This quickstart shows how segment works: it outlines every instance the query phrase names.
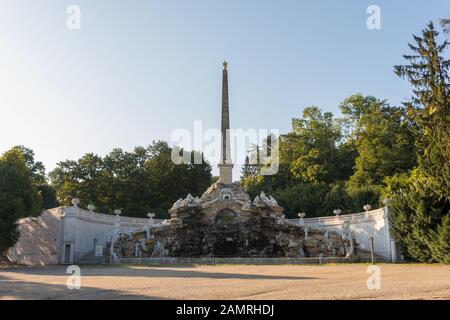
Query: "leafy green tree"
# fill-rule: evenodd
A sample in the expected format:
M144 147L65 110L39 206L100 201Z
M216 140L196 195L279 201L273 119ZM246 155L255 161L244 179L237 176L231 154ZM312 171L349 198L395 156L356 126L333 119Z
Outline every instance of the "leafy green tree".
M241 179L244 179L250 176L254 175L254 171L250 163L249 156L247 155L245 159L245 161L242 167L241 172Z
M150 176L151 188L154 192L156 209L155 207L155 212L160 215L167 215L167 211L177 199L184 197L189 193L195 196L200 196L207 188L211 182L211 167L206 161L202 161L202 164L193 164L194 153L190 154L191 164L182 164L176 165L171 160L171 155L172 149L164 142L158 142L151 147L151 156L148 162L146 163L146 167L151 174Z
M308 107L304 109L302 118L294 118L292 121L292 127L291 140L293 143L291 170L292 174L301 181L314 183L321 182L329 183L343 178L339 169L340 164L337 160L338 152L338 144L341 138L341 132L333 118L332 114L328 112L322 113L320 109L316 107Z
M6 152L0 157L0 254L4 255L7 249L15 244L19 236L17 222L20 218L37 215L41 210L41 198L33 180L34 180L33 172L28 168L26 156L19 148L14 148Z
M448 70L450 66L450 61L443 55L448 46L447 40L439 43L438 33L431 21L422 32L422 36L414 36L415 44L408 44L414 54L403 56L408 64L396 66L395 71L397 75L408 80L414 88L412 98L405 103L408 110L408 118L414 124L413 131L417 148L418 166L408 174L393 177L387 180L386 195L393 199L391 219L395 237L402 243L405 255L413 259L424 262L440 262L449 263L450 259L449 254L450 232L449 228L450 202L450 130L450 118L449 81Z
M101 205L100 210L113 213L114 209L121 208L126 215L137 215L144 216L149 207L148 198L150 191L147 187L148 173L145 168L145 164L150 154L149 150L146 151L141 148L137 148L132 152L126 152L121 149L114 149L102 159L98 177L95 181L94 187L99 191L98 195L92 192L88 193L96 199L101 199Z
M399 174L395 176L387 178L387 187L384 191L384 196L392 199L390 221L391 219L391 229L393 237L399 241L403 249L403 254L407 259L411 259L423 262L449 262L449 252L448 247L450 234L448 232L448 213L443 215L442 203L436 198L427 196L417 188L421 180L419 171L416 169L409 173Z
M279 137L279 170L276 175L262 176L257 174L248 176L242 179L241 183L252 198L262 191L277 197L281 205L285 208L285 212L288 217L296 217L297 212L304 211L310 216L320 216L331 214L334 209L339 208L347 210L349 200L345 191L341 188L343 185L342 181L351 175L356 153L351 144L342 141L340 122L329 113L322 113L318 107L309 107L304 110L303 117L294 119L292 131ZM259 155L254 150L253 155ZM264 147L269 144L265 142Z
M27 168L31 173L33 183L37 188L43 200L43 209L55 208L58 205L56 199L55 190L48 184L46 175L45 171L45 167L42 162L35 162L35 154L33 150L24 146L20 145L19 146L15 146L11 149L21 152L23 154Z
M38 190L41 195L42 199L42 209L49 209L58 207L58 202L56 196L56 190L50 185L46 183L46 184L42 185L38 187Z
M431 21L422 32L422 37L414 36L415 44L408 44L414 54L403 56L409 64L396 66L395 71L397 75L408 80L414 88L412 98L404 104L408 107L409 118L416 124L415 136L418 149L418 157L419 169L427 179L426 187L429 192L443 198L449 198L450 182L450 99L449 91L450 87L448 71L450 67L450 60L445 58L443 54L450 44L446 40L438 45L438 34Z
M414 138L411 132L410 124L406 119L406 110L403 108L389 106L385 101L381 101L371 96L366 97L359 94L347 98L340 106L341 111L351 124L353 130L350 138L354 145L358 153L355 163L355 171L350 179L349 184L349 189L358 189L364 186L382 185L383 179L387 176L391 176L397 173L408 171L415 165L415 159Z
M46 179L45 168L42 162L35 162L35 154L33 150L22 145L18 146L14 146L11 150L16 150L23 154L24 159L27 167L31 174L33 182L36 186L46 184Z
M447 214L442 217L441 223L437 225L436 230L430 228L429 232L431 240L427 243L434 261L437 261L443 263L450 264L450 215Z
M81 201L80 206L86 207L90 203L94 204L98 211L110 213L115 209L121 208L124 214L129 216L146 217L147 212L155 212L158 217L167 217L167 211L177 199L184 197L189 193L198 197L211 184L211 166L205 161L200 164L193 164L194 153L190 153L192 163L176 165L171 160L172 150L165 141L158 141L146 148L138 147L131 152L126 152L120 149L115 149L103 158L93 154L87 154L75 162L70 160L59 163L55 169L50 174L52 185L57 191L58 200L65 205L70 205L71 198L78 197Z
M324 204L324 200L329 189L327 185L323 183L315 183L315 184L299 182L296 184L288 187L284 189L278 190L272 193L278 202L285 210L286 217L291 218L297 218L297 213L304 212L310 217L319 216L330 214Z
M49 174L52 186L56 189L56 194L59 202L63 205L71 205L71 200L76 197L82 201L82 206L86 206L91 199L96 199L101 187L99 184L99 177L102 167L102 158L91 153L85 155L77 161L68 160L58 163L56 168ZM102 205L101 201L95 205Z
M267 187L267 177L259 175L251 175L244 178L240 181L241 184L252 199L256 197L258 195L263 191L269 192L273 190L272 187L269 191Z

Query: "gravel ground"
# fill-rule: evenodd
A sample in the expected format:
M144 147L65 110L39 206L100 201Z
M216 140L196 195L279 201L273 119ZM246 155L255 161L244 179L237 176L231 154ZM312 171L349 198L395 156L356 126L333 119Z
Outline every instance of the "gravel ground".
M369 290L367 286L367 279L371 276L367 272L368 264L341 264L337 265L298 266L292 265L265 266L231 265L205 266L168 266L148 267L126 266L89 266L81 267L81 290L69 290L66 285L68 277L65 266L38 267L34 268L22 267L12 267L0 268L0 299L186 299L450 299L450 266L440 265L398 264L380 264L381 278L381 288Z

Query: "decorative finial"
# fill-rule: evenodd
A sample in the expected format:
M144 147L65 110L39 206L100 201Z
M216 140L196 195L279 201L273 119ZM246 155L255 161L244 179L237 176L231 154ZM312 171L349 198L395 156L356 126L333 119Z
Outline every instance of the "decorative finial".
M71 203L74 204L72 205L76 207L80 204L80 200L77 198L73 198L71 201Z
M223 64L224 70L227 70L227 65L228 65L227 61L224 61Z

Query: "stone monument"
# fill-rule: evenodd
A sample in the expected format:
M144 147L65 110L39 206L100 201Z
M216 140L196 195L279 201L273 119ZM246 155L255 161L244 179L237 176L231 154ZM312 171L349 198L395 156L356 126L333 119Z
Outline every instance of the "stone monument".
M197 257L220 256L247 257L347 257L354 255L357 247L355 240L348 228L343 234L297 224L284 219L283 210L274 198L262 192L253 201L238 182L233 182L232 177L233 164L231 160L229 128L230 130L227 63L224 61L222 81L221 132L222 133L221 150L221 160L219 164L219 181L208 188L200 198L190 195L177 201L169 211L170 219L164 224L153 224L148 226L148 230L135 231L130 240L128 236L123 236L115 243L114 252L117 257L164 257Z

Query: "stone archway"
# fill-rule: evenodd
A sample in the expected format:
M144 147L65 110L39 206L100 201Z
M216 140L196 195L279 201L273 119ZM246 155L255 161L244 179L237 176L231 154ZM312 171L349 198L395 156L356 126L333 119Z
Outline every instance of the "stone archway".
M213 248L213 254L216 256L239 256L242 251L242 246L241 223L240 218L235 211L227 208L222 210L218 212L214 220L214 223L211 229L211 235L215 238L215 242Z

